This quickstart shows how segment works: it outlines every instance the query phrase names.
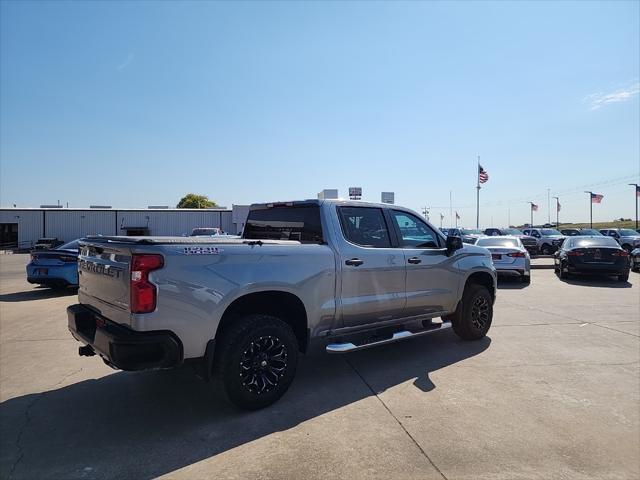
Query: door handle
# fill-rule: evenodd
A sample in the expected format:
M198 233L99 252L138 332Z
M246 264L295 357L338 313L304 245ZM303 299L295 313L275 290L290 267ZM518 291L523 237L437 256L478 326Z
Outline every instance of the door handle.
M417 264L421 263L421 259L417 257L412 257L407 260L407 262L413 264Z
M363 264L365 262L362 260L357 258L353 258L345 261L345 264L351 266L359 266Z

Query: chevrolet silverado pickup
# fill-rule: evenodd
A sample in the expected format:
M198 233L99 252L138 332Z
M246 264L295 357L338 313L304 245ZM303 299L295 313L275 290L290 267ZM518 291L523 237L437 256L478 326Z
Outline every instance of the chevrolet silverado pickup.
M99 355L110 367L125 370L169 368L192 362L204 378L218 380L231 403L246 409L257 409L273 403L285 393L293 380L299 355L320 349L329 353L345 353L423 335L450 328L463 340L478 340L486 335L491 324L496 291L496 272L488 250L463 243L459 237L446 237L413 211L394 205L335 200L311 200L251 205L242 238L208 237L87 237L80 242L78 304L68 307L68 324L71 334L84 345L78 349L81 356Z

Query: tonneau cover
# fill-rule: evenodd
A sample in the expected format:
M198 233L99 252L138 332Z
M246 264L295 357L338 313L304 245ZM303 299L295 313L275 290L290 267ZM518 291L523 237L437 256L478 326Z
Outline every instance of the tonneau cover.
M138 245L186 244L242 244L289 245L299 245L300 241L286 240L251 240L235 237L225 238L224 236L212 237L154 236L156 237L146 236L86 236L79 241L85 241L93 243L116 243Z

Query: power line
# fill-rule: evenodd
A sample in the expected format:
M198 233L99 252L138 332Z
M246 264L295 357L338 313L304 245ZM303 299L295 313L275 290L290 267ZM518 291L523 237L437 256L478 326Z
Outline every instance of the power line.
M627 184L629 180L638 178L638 174L632 174L580 186L573 187L565 190L554 190L550 191L555 195L564 197L584 192L584 189L592 189L598 187L609 187ZM547 197L547 192L540 192L538 194L498 201L482 203L481 207L494 207L507 206L520 203L525 204L532 200L542 200ZM455 207L461 209L466 208L474 208L476 205L460 205ZM449 206L433 206L430 208L449 208Z

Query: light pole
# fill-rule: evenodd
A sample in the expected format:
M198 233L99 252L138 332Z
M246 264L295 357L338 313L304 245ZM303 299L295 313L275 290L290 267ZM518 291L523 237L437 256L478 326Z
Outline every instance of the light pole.
M640 186L637 184L631 183L628 185L634 186L635 188L635 226L636 230L639 228L638 223L639 225L638 210L638 198L640 195Z
M550 188L547 188L548 198L548 221L549 225L551 223L550 218Z
M559 228L559 212L560 210L559 197L554 196L552 198L556 199L556 228Z

